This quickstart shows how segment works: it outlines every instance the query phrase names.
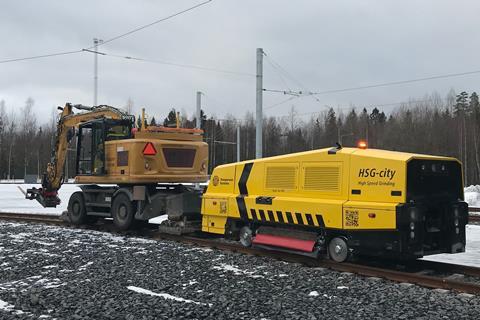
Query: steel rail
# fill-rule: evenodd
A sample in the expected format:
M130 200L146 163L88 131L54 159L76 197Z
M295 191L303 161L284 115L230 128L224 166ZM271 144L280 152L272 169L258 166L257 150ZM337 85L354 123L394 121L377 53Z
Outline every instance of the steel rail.
M35 222L42 223L55 224L62 225L68 223L59 216L55 215L42 214L20 213L0 212L0 220L18 221L27 222Z

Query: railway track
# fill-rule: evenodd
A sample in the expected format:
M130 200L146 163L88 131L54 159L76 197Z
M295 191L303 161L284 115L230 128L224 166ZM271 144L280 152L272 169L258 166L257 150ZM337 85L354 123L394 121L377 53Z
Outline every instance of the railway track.
M469 207L469 212L472 213L477 213L475 214L470 214L469 217L469 222L478 223L480 223L480 208L474 207Z
M23 222L37 222L47 224L51 224L64 225L68 222L63 220L58 216L43 214L39 214L17 213L4 213L0 212L0 220L18 221Z
M326 268L340 272L346 272L368 277L374 277L402 283L410 283L429 288L443 289L472 294L480 294L480 268L453 264L420 260L415 261L415 269L426 270L434 270L434 275L426 274L422 272L410 272L402 270L397 270L390 266L384 265L376 266L360 263L338 263L324 259L316 259L294 254L255 248L246 248L235 242L222 239L214 239L197 236L180 236L161 233L151 227L125 232L117 232L110 220L104 220L96 224L79 227L85 229L117 233L118 234L145 237L156 240L169 240L191 245L241 253L251 255L270 257L279 260L301 264L306 266ZM9 221L39 223L77 228L61 217L49 215L21 214L16 213L0 213L0 220ZM476 280L471 282L465 280L463 276L459 279L444 275L444 273L465 275Z

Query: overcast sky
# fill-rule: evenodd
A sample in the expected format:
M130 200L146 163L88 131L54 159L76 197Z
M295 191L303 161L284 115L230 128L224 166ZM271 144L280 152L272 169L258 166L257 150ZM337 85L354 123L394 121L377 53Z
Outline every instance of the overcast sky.
M267 55L286 70L296 81L290 79L282 80L268 61L264 60L264 87L268 89L322 91L445 74L479 70L480 1L419 1L367 1L355 0L347 1L215 0L199 8L102 46L99 51L113 54L235 71L253 75L238 75L218 73L104 56L99 56L99 103L123 107L129 98L133 99L137 114L141 106L158 118L163 118L171 107L193 114L195 106L195 91L204 91L203 106L207 114L223 118L229 113L241 119L247 110L255 111L255 48L262 47ZM72 1L56 0L0 0L0 60L85 48L92 46L92 38L108 39L192 6L202 1L182 0L135 0ZM0 64L0 100L4 100L9 108L21 108L28 97L35 99L35 111L41 121L47 121L53 107L68 102L93 105L93 56L90 52L71 55ZM325 110L325 106L345 107L351 104L362 105L383 104L421 98L426 93L437 91L443 96L450 90L480 91L480 74L467 76L387 87L318 96L318 101L309 97L295 99L272 108L267 107L289 98L281 94L264 93L265 115L285 115L294 104L299 113Z

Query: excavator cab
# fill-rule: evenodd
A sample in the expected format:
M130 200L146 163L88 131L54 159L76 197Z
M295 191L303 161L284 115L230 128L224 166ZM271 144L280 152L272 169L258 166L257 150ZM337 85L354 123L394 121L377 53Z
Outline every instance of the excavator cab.
M79 127L77 145L77 154L76 171L77 175L103 175L107 174L105 167L105 141L128 139L132 137L131 133L133 124L131 120L123 119L119 120L102 118L83 123Z

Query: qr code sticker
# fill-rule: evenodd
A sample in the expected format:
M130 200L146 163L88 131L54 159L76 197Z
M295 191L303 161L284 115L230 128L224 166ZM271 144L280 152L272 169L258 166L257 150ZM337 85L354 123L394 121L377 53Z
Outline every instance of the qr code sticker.
M358 211L354 211L346 210L345 213L345 225L349 227L357 227L359 226L358 221Z

